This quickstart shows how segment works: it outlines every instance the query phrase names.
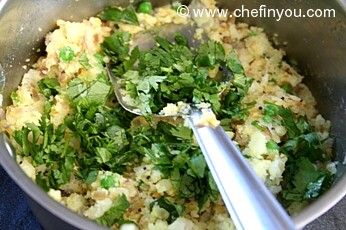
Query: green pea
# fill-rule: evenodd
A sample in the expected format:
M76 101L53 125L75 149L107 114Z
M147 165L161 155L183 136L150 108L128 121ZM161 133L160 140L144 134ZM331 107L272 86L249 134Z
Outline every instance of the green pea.
M153 10L153 9L152 5L150 1L144 1L140 3L138 8L138 12L142 13L151 14Z
M72 48L68 46L66 46L62 48L59 51L59 58L64 62L69 62L73 60L75 56L75 54Z

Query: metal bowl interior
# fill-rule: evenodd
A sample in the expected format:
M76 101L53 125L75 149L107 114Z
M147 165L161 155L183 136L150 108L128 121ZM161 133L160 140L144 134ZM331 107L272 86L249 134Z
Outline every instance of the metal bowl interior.
M306 77L305 82L313 93L318 103L318 108L324 117L332 121L332 135L335 139L335 146L336 160L344 162L346 150L346 106L345 102L346 94L346 55L346 0L325 1L321 0L310 1L240 0L231 0L229 1L218 1L219 7L233 9L238 8L243 4L249 9L265 5L269 8L275 8L282 9L286 8L307 9L311 8L316 9L332 8L336 10L336 18L284 18L277 22L274 18L243 18L239 20L262 27L270 34L278 33L280 41L288 42L284 48L287 52L289 58L294 58L299 64L299 68ZM56 20L61 19L77 21L94 15L108 5L114 4L126 5L128 1L94 0L73 1L65 0L58 1L44 0L0 0L0 82L3 87L3 102L4 106L8 105L10 92L17 87L25 71L21 66L33 64L42 53L37 53L36 50L43 47L45 34L54 29ZM37 205L41 206L45 210L73 227L81 229L101 229L96 224L79 216L52 200L33 183L25 175L15 162L11 154L10 147L5 144L5 137L0 137L0 162L2 166L31 199ZM340 163L337 169L337 180L331 189L296 216L294 218L297 227L301 228L324 213L339 201L346 193L346 166ZM170 1L160 1L156 0L154 5L163 5ZM49 229L55 226L43 224ZM29 58L30 62L25 61Z

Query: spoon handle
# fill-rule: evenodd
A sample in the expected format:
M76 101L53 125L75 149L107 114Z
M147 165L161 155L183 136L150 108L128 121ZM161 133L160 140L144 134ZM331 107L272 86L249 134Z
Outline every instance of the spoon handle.
M220 192L226 206L237 229L246 229L286 230L295 229L293 222L286 212L273 195L266 187L262 181L258 177L246 161L239 150L221 127L219 126L215 128L207 127L196 127L194 120L191 116L189 120L196 138L203 153L207 163Z

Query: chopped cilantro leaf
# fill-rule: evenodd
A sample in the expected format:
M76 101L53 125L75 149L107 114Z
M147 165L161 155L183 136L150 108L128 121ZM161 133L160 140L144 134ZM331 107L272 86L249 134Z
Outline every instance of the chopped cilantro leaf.
M108 84L98 81L95 82L95 83L91 85L87 92L86 98L87 97L89 103L98 104L104 104L106 101L107 97L109 94L111 88Z
M111 161L112 155L112 154L107 148L97 147L96 150L96 158L98 162L98 163L102 164L103 163L107 163L110 159Z
M322 143L319 138L317 134L318 133L312 132L311 133L303 134L288 140L287 140L281 148L281 149L285 154L293 156L299 156L297 155L308 157L311 161L321 160L325 159L327 157L322 150Z
M57 79L55 78L44 78L39 81L38 82L37 84L41 94L42 94L47 98L49 99L50 96L54 96L58 94L59 93L60 85Z
M283 175L284 179L284 183L282 185L283 189L281 193L281 197L284 202L311 200L317 197L324 192L329 185L333 178L328 171L320 167L320 162L330 160L330 156L324 152L322 142L319 136L308 122L306 117L295 115L289 108L285 108L269 102L265 102L265 106L263 112L263 120L266 122L280 123L287 131L286 136L280 144L280 147L270 140L267 144L267 149L277 149L288 157L285 170Z
M73 100L77 98L77 97L82 95L86 92L87 88L86 84L82 83L84 82L78 78L71 80L68 87L67 92L67 94L71 100Z
M193 173L199 177L202 178L204 177L206 167L206 163L204 159L203 155L199 154L201 155L193 156L192 156L189 162L189 165Z
M184 140L191 140L192 136L192 130L190 128L183 126L179 126L171 129L171 134L179 139Z
M243 75L244 74L244 70L241 64L235 51L233 51L229 54L228 58L227 63L228 68L235 74L239 74Z
M263 120L268 123L272 122L272 121L278 117L281 117L281 125L285 127L287 129L289 138L290 137L294 137L298 135L299 135L300 131L298 127L297 126L293 112L289 109L282 106L279 106L273 103L267 102L265 102L265 105L263 115Z
M200 199L202 195L205 199L200 201L200 207L202 207L206 201L212 197L213 201L218 195L217 190L209 176L205 160L201 152L194 142L191 131L182 125L174 126L165 122L161 121L156 124L156 128L149 125L132 130L132 135L134 147L147 156L153 163L156 169L160 170L164 176L171 179L174 187L181 198L187 199L192 198Z
M196 58L196 62L198 66L211 68L215 67L215 65L220 63L224 61L225 57L225 53L224 49L220 43L213 41L208 41L200 46L198 49Z
M128 32L116 31L110 36L105 38L104 42L101 44L104 54L110 57L111 61L110 65L113 70L117 76L121 77L125 72L131 68L136 61L139 55L138 52L138 48L133 49L131 53L130 52L129 44L131 36Z
M67 93L70 99L76 104L78 104L85 107L92 105L100 105L105 103L107 99L111 89L111 87L109 84L99 80L94 81L89 85L88 85L79 79L73 79L69 84L69 86L67 90Z
M21 146L21 150L23 155L32 157L34 165L40 165L44 164L48 169L40 173L36 178L36 182L45 190L52 188L57 189L62 185L68 183L73 172L74 162L76 155L76 151L73 147L69 145L70 138L64 135L66 128L62 125L54 129L52 124L48 123L46 118L43 118L39 126L32 124L28 124L20 130L16 130L13 135L15 141ZM41 136L43 143L38 141Z
M135 152L129 151L128 147L130 143L126 130L130 127L130 123L134 116L126 112L121 108L117 107L112 109L105 106L97 105L91 105L87 107L80 107L79 104L75 104L77 112L65 121L68 126L81 141L80 145L83 150L83 155L78 156L77 164L79 165L81 172L81 176L85 181L89 176L90 172L95 171L104 167L113 172L122 172L126 166L134 163L137 156Z
M168 224L170 224L175 221L178 217L182 215L183 209L184 208L180 205L176 205L172 203L168 200L163 197L160 197L160 198L154 201L150 204L150 211L156 205L157 205L161 208L165 209L169 214L169 216L167 220Z
M81 55L79 59L79 63L85 68L87 69L91 67L91 65L88 58L86 54L85 53Z
M109 7L103 10L99 15L99 16L102 20L109 21L113 21L118 23L120 22L138 25L139 24L137 16L135 11L133 7L131 6L126 7L128 8L123 9L115 7Z
M85 180L85 183L90 184L94 182L95 181L96 181L98 173L97 171L90 171L87 176Z
M103 50L104 48L105 53L111 57L113 61L122 61L128 57L129 53L129 48L130 34L126 32L116 31L118 32L115 32L110 36L106 38L102 44Z
M174 43L160 37L156 38L156 46L148 50L142 51L136 48L129 55L129 45L128 47L129 36L121 32L116 33L105 39L103 46L103 52L111 57L111 65L115 75L124 78L125 82L124 87L129 95L135 103L133 106L137 107L145 114L156 113L160 112L168 103L175 103L182 101L189 103L199 103L206 102L210 103L215 113L222 115L233 115L242 113L242 119L246 117L246 106L242 107L240 102L245 95L251 83L251 82L245 75L242 67L235 53L227 54L221 44L215 41L209 41L200 45L196 50L188 46L187 38L180 34L176 35ZM233 80L228 84L216 80L208 77L208 71L218 66L225 66L225 68L233 68L226 71L220 71L218 75L226 74L230 71L235 71ZM228 87L231 85L233 89L225 90L230 94L225 97L221 97L220 93ZM223 108L223 100L227 100L226 106L232 104L232 110ZM133 66L137 61L138 67ZM226 62L231 63L226 66Z
M305 199L313 199L319 196L324 190L325 185L329 183L329 179L330 175L329 172L319 169L314 165L306 158L299 158L295 163L295 170L297 171L291 179L293 180L290 182L289 188L283 191L283 196L286 200L295 201L301 201Z
M116 223L124 220L124 218L123 216L126 211L129 207L130 205L125 195L123 194L117 198L116 199L113 203L112 207L102 216L96 219L96 221L100 224L105 226L110 227Z

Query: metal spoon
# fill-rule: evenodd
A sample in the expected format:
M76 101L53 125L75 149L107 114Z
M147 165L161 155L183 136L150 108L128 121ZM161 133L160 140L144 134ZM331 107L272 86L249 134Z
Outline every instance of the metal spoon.
M286 212L278 202L271 192L267 189L263 182L259 179L244 158L239 150L225 132L220 125L216 128L208 127L200 127L199 121L202 114L201 110L194 108L188 117L188 120L215 181L229 213L237 229L253 229L286 230L295 229L294 224ZM188 37L190 45L197 45L199 41L192 39L196 28L192 25L180 25L170 24L158 29L154 33L153 31L137 34L133 40L140 49L147 49L155 46L154 34L164 37L170 40L176 32L178 32ZM110 79L114 87L114 91L120 105L126 110L133 114L142 115L139 109L127 104L123 98L120 87L119 79L115 77L107 65L107 71Z

